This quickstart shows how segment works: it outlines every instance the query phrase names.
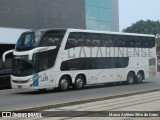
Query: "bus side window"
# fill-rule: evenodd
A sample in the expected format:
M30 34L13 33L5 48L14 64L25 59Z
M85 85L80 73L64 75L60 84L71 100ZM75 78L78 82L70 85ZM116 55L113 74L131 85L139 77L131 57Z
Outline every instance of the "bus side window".
M109 69L111 66L110 62L110 58L106 58L100 57L102 58L97 58L96 61L96 68L99 69Z
M141 46L139 46L143 48L147 47L147 42L145 37L141 37L140 42L141 42Z
M131 47L136 47L136 42L138 37L132 37L132 39L130 39L130 43Z
M98 34L93 34L87 33L89 34L86 34L85 38L86 44L85 42L85 46L92 47L101 47L100 40L100 38Z
M55 37L55 41L54 42L56 46L60 46L60 39L61 38Z
M137 48L141 47L141 37L138 37L137 41L136 42L136 47L139 47Z
M126 47L136 47L137 37L131 36L127 36L126 39Z
M48 56L48 52L42 52L40 53L39 53L37 57L39 58L38 61L38 66L40 67L37 68L39 72L44 70L48 69ZM46 55L47 57L45 57Z
M49 37L48 40L48 45L50 46L54 46L55 44L55 39L51 37Z
M64 33L62 32L54 31L50 31L46 33L45 34L42 39L40 43L40 45L41 47L46 46L60 46L63 36Z
M95 47L100 47L100 40L93 40L92 42L92 46Z
M116 58L112 57L110 58L111 64L111 68L116 68L116 60L117 62Z
M150 48L155 47L155 37L149 37L148 40L148 45L149 43L148 47Z
M84 40L83 34L79 33L73 33L75 32L71 33L70 34L67 40L66 44L65 49L76 48L74 47L84 46L85 42L84 44L85 41Z
M119 41L119 36L117 35L112 35L112 40L110 42L110 46L112 47L116 47L116 42Z
M107 36L106 35L102 35L101 38L101 46L104 47L108 47L109 42L107 40Z
M48 35L45 35L42 40L40 44L41 47L45 46L49 46L48 45L47 42L48 44L48 39L49 39Z
M76 46L80 47L81 46L85 46L85 42L83 38L79 38L78 41L78 45Z
M92 46L95 47L101 47L100 38L100 36L95 34L95 35L92 36Z
M92 59L94 58L88 58L86 62L88 63L88 69L93 69Z
M93 39L92 34L88 34L88 32L85 36L86 46L91 47L92 45L92 41Z
M156 66L156 59L155 58L151 58L150 60L149 58L149 66Z
M122 58L116 58L115 67L116 68L121 68L122 66Z
M102 35L101 40L102 41L101 44L102 47L114 47L115 45L115 41L113 39L113 35Z
M125 44L127 37L123 35L124 36L120 35L118 40L116 40L116 46L119 47L125 47Z
M86 38L86 46L91 46L92 40L88 38Z
M73 48L77 46L76 43L77 45L77 40L73 38L69 38L67 42L67 47L69 48Z

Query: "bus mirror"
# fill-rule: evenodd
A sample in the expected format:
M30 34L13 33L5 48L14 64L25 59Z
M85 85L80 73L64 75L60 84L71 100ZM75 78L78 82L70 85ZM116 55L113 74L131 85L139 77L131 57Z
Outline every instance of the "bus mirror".
M5 62L5 58L7 54L11 53L15 50L13 49L14 50L9 50L3 53L2 59L4 63Z
M39 52L50 50L58 48L56 47L58 46L53 46L51 47L39 47L34 49L30 51L28 56L29 60L32 60L33 54Z

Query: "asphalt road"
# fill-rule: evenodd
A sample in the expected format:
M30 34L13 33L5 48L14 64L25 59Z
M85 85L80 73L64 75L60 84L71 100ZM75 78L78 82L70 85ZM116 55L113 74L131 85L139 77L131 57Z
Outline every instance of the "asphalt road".
M42 106L52 104L56 104L68 102L77 101L87 99L103 97L117 95L131 93L145 90L152 89L160 89L160 76L157 77L152 79L145 80L143 83L144 84L125 85L124 84L116 85L110 84L104 85L88 86L86 87L82 90L74 90L70 89L69 91L65 92L60 92L56 90L51 90L46 92L42 92L26 90L13 90L15 89L7 90L0 90L0 111L9 111L34 107Z

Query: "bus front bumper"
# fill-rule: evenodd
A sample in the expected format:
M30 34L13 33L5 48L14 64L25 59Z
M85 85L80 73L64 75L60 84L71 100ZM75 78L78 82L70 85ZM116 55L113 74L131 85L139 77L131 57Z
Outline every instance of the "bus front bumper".
M35 89L35 87L33 85L33 80L27 81L29 80L24 81L20 80L11 80L11 87L14 89L22 89L26 88L29 89L27 88L31 89Z

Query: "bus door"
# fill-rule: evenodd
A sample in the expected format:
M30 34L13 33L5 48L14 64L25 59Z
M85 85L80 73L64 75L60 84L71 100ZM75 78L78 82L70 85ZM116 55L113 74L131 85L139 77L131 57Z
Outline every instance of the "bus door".
M50 75L48 71L50 71L46 69L48 69L48 61L49 63L48 58L48 52L45 51L45 52L36 53L35 56L35 62L34 60L35 68L37 70L35 70L37 74L34 74L35 77L36 75L39 76L38 82L37 83L40 88L44 88L43 87L45 88L47 85L49 88L49 83Z

